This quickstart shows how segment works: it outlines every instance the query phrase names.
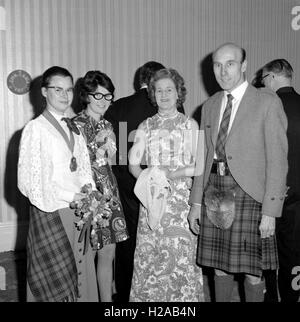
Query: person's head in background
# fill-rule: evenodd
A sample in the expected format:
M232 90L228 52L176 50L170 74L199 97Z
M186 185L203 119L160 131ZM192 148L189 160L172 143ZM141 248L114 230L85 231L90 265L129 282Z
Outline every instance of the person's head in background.
M222 89L230 93L244 82L246 78L245 74L247 66L246 53L244 49L240 47L233 43L225 43L216 49L213 54L213 68L216 80Z
M139 76L139 80L140 88L144 87L148 87L152 76L153 76L155 72L161 69L162 69L166 68L160 63L153 61L149 61L142 66L140 67Z
M87 114L97 120L104 114L112 102L114 98L114 94L115 88L113 84L111 79L104 73L96 70L97 71L88 71L81 81L80 87L80 101Z
M150 81L148 90L150 99L154 106L158 106L158 110L159 114L164 115L171 115L177 113L177 108L183 104L185 100L187 91L184 85L184 80L176 70L170 68L166 69L161 69L154 74Z
M46 100L46 108L51 111L55 113L63 115L66 111L71 105L73 98L73 90L74 92L73 83L73 77L70 72L66 69L58 66L52 66L43 73L42 77L41 88L41 92L43 96Z
M264 86L275 92L280 88L285 87L290 87L292 83L293 72L293 68L292 67L288 61L284 59L276 59L264 65L263 69L261 81Z

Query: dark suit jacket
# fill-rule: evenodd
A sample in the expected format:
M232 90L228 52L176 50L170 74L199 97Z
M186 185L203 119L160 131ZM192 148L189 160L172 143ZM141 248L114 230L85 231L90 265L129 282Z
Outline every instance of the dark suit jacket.
M288 198L297 198L297 200L300 200L300 95L291 87L283 87L276 91L281 100L288 120L288 124L287 135L289 148L288 149L288 166L289 166L287 178L287 184L290 188L288 191Z
M133 130L134 131L137 129L138 125L147 118L152 116L157 113L157 108L153 106L148 98L147 91L146 89L141 89L132 95L127 97L122 98L113 103L110 107L105 114L105 118L112 123L116 135L117 145L117 156L116 165L128 165L128 152L131 148L134 136ZM121 125L121 122L126 123Z

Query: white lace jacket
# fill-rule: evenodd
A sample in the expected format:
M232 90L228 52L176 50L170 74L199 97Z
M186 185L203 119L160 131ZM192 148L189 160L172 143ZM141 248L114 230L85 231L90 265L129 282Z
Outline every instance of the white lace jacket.
M69 167L72 154L60 133L41 115L35 119L30 121L25 127L22 133L20 148L18 168L18 188L30 201L34 205L41 210L47 212L51 212L60 209L69 207L69 203L73 200L74 194L80 192L80 188L85 184L92 183L94 190L95 186L92 177L89 157L85 141L81 134L79 135L74 134L75 143L74 152L78 166L77 171L71 172Z

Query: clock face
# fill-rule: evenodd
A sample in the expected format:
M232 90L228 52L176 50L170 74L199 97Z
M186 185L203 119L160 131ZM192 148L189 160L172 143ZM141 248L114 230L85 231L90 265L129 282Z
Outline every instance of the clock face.
M7 85L10 90L15 94L20 95L27 93L30 89L30 85L32 80L31 77L26 71L22 70L15 70L8 75L7 80Z

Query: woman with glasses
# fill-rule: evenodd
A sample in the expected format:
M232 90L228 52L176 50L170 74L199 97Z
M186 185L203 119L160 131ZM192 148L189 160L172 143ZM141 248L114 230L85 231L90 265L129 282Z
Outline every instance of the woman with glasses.
M115 137L111 123L104 119L103 116L113 100L114 96L114 86L110 78L105 74L99 71L88 71L81 81L80 86L80 98L81 104L84 108L74 119L85 138L89 153L93 176L98 190L103 194L113 199L112 216L106 223L105 227L99 228L97 232L98 236L97 267L97 276L100 295L102 302L112 302L113 262L115 254L115 243L124 241L129 237L126 227L125 219L119 196L117 183L110 166L113 157L116 151Z
M94 265L94 256L90 247L84 255L83 248L83 242L79 242L79 232L74 224L78 219L68 205L73 201L78 201L86 196L80 192L83 185L90 184L96 189L93 180L88 152L84 138L76 127L69 128L70 119L66 118L66 112L69 108L73 99L73 78L69 71L59 66L53 66L44 72L42 78L41 91L46 103L46 107L41 115L27 123L22 133L20 148L18 168L18 188L31 202L30 213L29 230L27 242L27 302L68 302L72 301L87 302L98 302L98 297L96 273Z

